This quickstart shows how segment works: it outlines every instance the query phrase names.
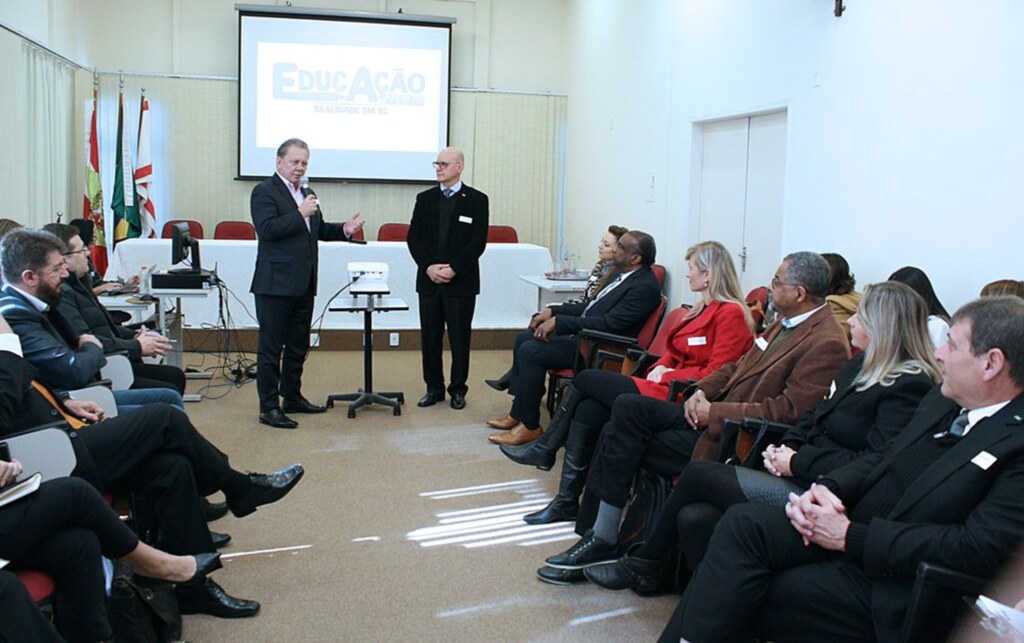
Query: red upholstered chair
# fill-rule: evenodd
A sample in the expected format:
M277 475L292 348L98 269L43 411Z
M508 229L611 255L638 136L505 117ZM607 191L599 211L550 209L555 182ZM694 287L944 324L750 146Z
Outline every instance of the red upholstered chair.
M487 243L518 243L518 236L514 227L505 225L491 225L488 229Z
M162 238L171 238L171 231L174 225L174 224L184 222L188 223L190 235L191 235L193 239L200 239L204 238L204 233L202 225L198 221L190 220L173 220L165 223L161 235Z
M256 240L256 230L251 222L241 221L221 221L216 224L214 234L214 239L243 240Z
M654 264L650 267L658 283L660 288L664 291L664 286L666 274L666 268L659 264Z
M572 369L549 370L547 402L547 410L553 416L561 397L562 388L570 382L576 371L594 367L620 372L627 350L632 349L647 350L656 336L663 319L667 305L667 298L662 294L659 304L649 316L636 337L630 337L597 331L585 330L578 335L578 345L577 366ZM617 359L607 359L614 354Z
M44 572L36 570L18 570L14 572L25 587L34 602L39 603L46 601L51 597L55 590L55 582L51 576Z
M382 241L402 242L406 241L409 229L409 224L399 223L386 223L381 225L378 231L377 241Z
M747 294L745 298L745 302L750 310L754 322L756 334L760 335L772 320L765 317L775 316L770 311L770 288L762 286L751 289Z
M361 228L355 232L352 236L353 239L361 240L365 240L364 232L362 228Z

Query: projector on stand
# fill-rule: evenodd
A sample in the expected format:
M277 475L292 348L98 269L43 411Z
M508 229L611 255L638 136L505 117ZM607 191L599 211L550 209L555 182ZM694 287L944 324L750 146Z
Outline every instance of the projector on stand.
M376 294L381 295L390 294L390 289L387 283L389 269L387 263L381 262L348 262L349 279L353 283L349 291L353 294Z

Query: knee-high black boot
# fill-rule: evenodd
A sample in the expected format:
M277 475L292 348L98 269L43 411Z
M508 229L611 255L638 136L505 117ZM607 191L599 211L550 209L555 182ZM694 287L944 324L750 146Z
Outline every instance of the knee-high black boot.
M597 431L591 428L573 421L566 445L562 472L560 478L558 494L544 509L524 516L524 521L530 524L545 524L554 522L575 520L579 511L579 498L584 488L591 460L596 445L594 437Z
M523 445L501 445L501 452L516 463L527 465L532 465L542 470L550 470L555 463L557 451L566 441L572 419L576 409L583 398L570 382L566 388L559 406L548 428L540 438Z
M512 368L510 368L502 375L496 379L485 379L484 382L490 387L498 391L504 391L508 389L510 385L512 374Z

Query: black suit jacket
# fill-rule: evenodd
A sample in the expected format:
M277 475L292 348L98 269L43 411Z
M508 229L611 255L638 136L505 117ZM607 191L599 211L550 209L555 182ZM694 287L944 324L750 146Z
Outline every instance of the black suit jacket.
M834 394L803 415L795 426L783 436L781 443L798 451L791 460L790 467L795 479L809 486L817 477L856 459L866 453L883 451L890 440L908 424L922 398L933 388L935 383L926 373L902 374L889 386L876 385L859 392L852 384L862 369L865 357L863 353L848 361L836 377Z
M62 287L62 297L58 309L74 330L79 334L87 333L95 335L103 345L103 351L107 354L124 350L132 361L142 361L141 346L132 330L116 324L105 307L100 302L89 286L72 273Z
M918 562L927 561L991 579L1017 550L1024 534L1024 393L990 417L981 421L910 485L887 515L874 518L868 523L861 564L873 581L871 601L877 634L881 640L895 640L899 632ZM941 387L936 387L923 399L911 423L896 437L887 452L867 455L828 474L821 482L836 490L848 508L854 505L863 495L912 444L945 429L960 406L941 395Z
M250 201L251 215L258 239L257 260L250 291L257 295L299 296L316 289L318 265L318 241L347 240L342 225L324 222L319 211L309 218L310 224L308 229L289 190L282 179L276 173L253 188Z
M638 333L651 313L660 303L660 287L650 267L641 267L628 276L619 286L592 301L592 306L587 310L588 303L572 303L553 307L552 311L556 320L555 335L566 335L575 334L584 329L634 336Z
M58 311L50 311L63 328L58 329L47 315L40 312L26 299L8 284L4 284L0 298L0 312L20 339L24 356L39 372L37 378L53 389L74 389L90 385L98 379L100 369L105 365L106 361L102 348L91 343L79 348L71 344L72 336L79 336Z
M439 206L442 195L440 186L418 193L407 237L407 245L417 266L416 292L422 295L434 294L440 286L431 281L425 271L432 264L450 264L455 273L454 280L443 286L448 294L458 296L476 296L480 290L479 258L486 248L489 219L489 201L487 195L463 183L459 192L452 197L455 201L445 248L439 248Z

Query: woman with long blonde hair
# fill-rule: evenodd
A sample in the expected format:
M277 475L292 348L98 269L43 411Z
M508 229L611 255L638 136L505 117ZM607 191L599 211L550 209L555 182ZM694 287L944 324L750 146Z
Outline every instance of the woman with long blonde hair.
M753 344L753 323L749 310L742 300L739 283L730 253L720 242L706 240L689 248L685 255L688 265L687 280L691 291L700 294L698 301L670 332L665 353L650 368L644 377L632 377L598 369L587 369L577 374L567 390L548 430L537 440L521 446L501 445L502 452L513 461L547 470L553 466L558 448L564 445L566 450L558 495L547 507L523 518L529 523L538 524L575 519L591 456L601 429L610 417L612 405L620 395L629 393L667 399L672 380L699 379L729 362L738 360Z

